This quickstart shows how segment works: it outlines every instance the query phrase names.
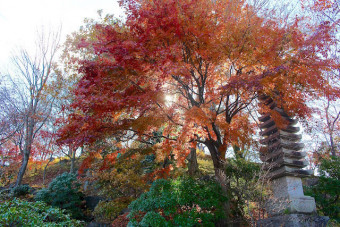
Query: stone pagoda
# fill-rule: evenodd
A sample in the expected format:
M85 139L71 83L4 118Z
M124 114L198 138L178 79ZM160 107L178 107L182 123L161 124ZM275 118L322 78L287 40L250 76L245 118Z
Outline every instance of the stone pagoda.
M314 198L309 196L304 196L301 178L310 176L314 171L302 169L308 165L305 159L306 153L300 150L305 146L300 141L302 136L298 133L300 128L296 127L297 121L288 116L285 111L277 106L273 99L265 95L260 95L259 100L272 111L263 115L259 118L261 131L260 135L264 138L260 142L263 146L260 151L260 157L264 164L264 169L268 171L268 176L271 181L271 185L273 196L267 203L266 209L270 218L259 223L260 226L301 226L293 224L302 222L300 218L310 219L303 224L314 226L323 226L319 223L316 225L309 223L316 223L312 214L316 214L316 207ZM279 124L274 121L273 115L279 116L279 120L285 124ZM324 217L320 217L324 223ZM273 221L274 225L268 224Z

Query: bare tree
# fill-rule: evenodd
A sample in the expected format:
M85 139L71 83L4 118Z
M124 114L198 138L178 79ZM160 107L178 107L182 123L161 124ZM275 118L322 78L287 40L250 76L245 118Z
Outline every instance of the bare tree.
M14 95L11 104L20 113L22 126L16 134L15 141L22 155L22 163L19 170L15 186L20 185L22 181L28 162L32 149L32 147L35 137L39 131L44 125L48 119L51 113L55 96L49 89L49 84L52 78L56 74L54 60L59 47L60 37L60 29L58 32L40 33L36 45L36 51L35 55L30 55L27 50L22 49L12 58L15 70L15 72L8 75L9 86Z
M22 124L20 120L20 112L17 108L15 104L15 99L14 101L13 95L9 89L8 89L6 81L2 78L0 82L0 146L7 142L10 139L15 135L15 133L19 131L22 126Z

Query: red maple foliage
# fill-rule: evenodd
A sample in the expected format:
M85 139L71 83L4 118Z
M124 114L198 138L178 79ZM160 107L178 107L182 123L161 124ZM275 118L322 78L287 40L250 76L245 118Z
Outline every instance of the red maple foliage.
M226 151L232 145L242 147L253 142L255 126L250 119L246 108L251 104L256 103L259 92L270 96L291 115L295 115L302 118L311 113L305 102L320 96L325 87L331 87L323 77L323 72L337 68L336 60L328 55L328 50L335 40L330 23L323 23L311 31L302 17L297 17L293 22L273 16L272 12L259 12L245 1L219 0L214 1L198 0L120 0L127 13L126 22L93 24L90 35L83 38L79 43L79 48L86 48L90 54L84 59L78 59L79 71L82 75L75 91L76 98L72 105L74 113L69 116L68 123L60 132L60 142L81 144L94 142L107 137L116 138L120 141L132 139L147 143L151 139L155 138L154 131L161 131L157 138L161 139L161 143L153 145L154 152L165 157L173 156L179 163L183 163L188 154L192 139L207 146L213 160L216 176L225 192L228 186L224 184L225 174L224 168ZM336 90L332 90L334 94L339 96Z

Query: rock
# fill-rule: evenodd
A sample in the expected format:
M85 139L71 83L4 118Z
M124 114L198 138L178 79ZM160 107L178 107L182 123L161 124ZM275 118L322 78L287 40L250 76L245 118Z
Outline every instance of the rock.
M265 219L260 220L257 222L257 226L262 227L278 227L276 226L285 227L326 227L328 220L329 222L329 217L313 215L299 214L287 214L285 215L281 215L272 217Z

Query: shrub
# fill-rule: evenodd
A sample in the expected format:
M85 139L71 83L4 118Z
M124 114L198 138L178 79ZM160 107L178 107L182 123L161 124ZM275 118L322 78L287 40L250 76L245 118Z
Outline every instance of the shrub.
M79 191L80 187L80 183L77 182L77 178L74 174L64 173L64 174L57 176L49 185L47 189L43 189L38 192L35 198L38 201L43 201L50 205L64 209L69 210L74 218L79 218L82 216L81 209L80 210L83 194Z
M155 158L156 160L156 156L153 154L149 154L151 155L146 155L144 159L144 160L141 161L142 166L144 175L146 172L146 174L148 173L152 173L155 168L156 163Z
M36 195L35 198L36 201L43 201L48 204L51 204L52 202L52 198L50 194L50 191L48 189L44 188L40 190L39 190Z
M4 188L6 189L0 189L0 203L4 201L12 199L11 193L11 189L10 189Z
M146 181L143 175L143 167L142 160L144 160L144 155L138 155L138 153L134 159L120 159L106 169L95 171L95 179L97 184L100 189L101 194L113 200L120 197L130 197L132 200L137 198L150 187L145 183Z
M130 220L129 226L192 226L197 225L214 226L214 221L224 217L224 213L222 209L222 205L226 200L226 198L222 196L222 191L218 184L213 181L201 181L188 178L181 178L176 180L168 180L160 179L153 182L149 191L143 194L129 205L131 211L128 216Z
M340 157L332 157L328 159L322 159L319 168L320 174L318 182L316 185L305 188L305 194L311 196L315 198L316 203L318 210L322 213L320 214L328 216L333 219L340 223L340 199L339 201L340 193L339 189L340 187L340 168L339 170L340 162Z
M13 188L12 191L11 190L13 196L16 197L23 196L29 194L29 193L31 189L32 188L28 185L20 185L18 186Z
M69 215L64 213L61 209L49 206L42 202L29 202L14 198L12 201L8 201L4 203L0 204L0 220L1 226L61 226L59 227L68 226L82 226L82 223L80 221L71 219Z
M97 221L111 222L120 214L123 209L127 208L131 200L129 197L121 197L123 198L118 198L112 201L100 201L96 207L93 213L94 216Z
M17 171L20 167L20 162L15 162L8 166L1 166L0 171L0 187L4 187L8 186L15 181L17 173Z
M226 171L227 179L230 183L230 193L231 197L230 201L231 207L231 213L234 219L240 221L250 221L249 218L255 210L255 207L250 206L250 202L257 202L260 207L261 199L265 192L260 183L261 167L259 164L249 161L244 158L235 156L237 158L228 159L228 165L226 165Z

